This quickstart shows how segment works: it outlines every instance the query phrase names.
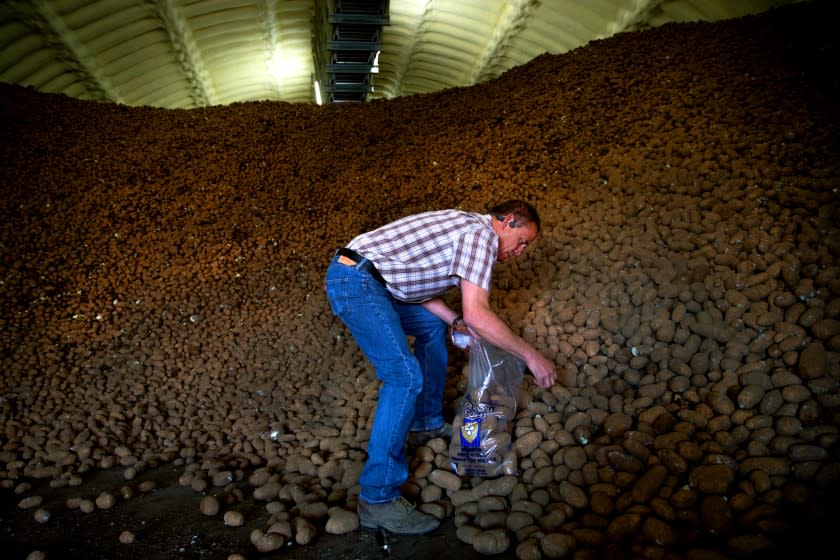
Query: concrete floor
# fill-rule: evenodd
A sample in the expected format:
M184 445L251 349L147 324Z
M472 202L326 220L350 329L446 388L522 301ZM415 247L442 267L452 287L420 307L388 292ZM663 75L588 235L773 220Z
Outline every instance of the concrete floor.
M135 481L125 482L121 468L94 473L81 487L50 488L47 484L23 495L17 495L10 490L0 490L0 535L5 558L24 560L34 549L44 552L47 559L129 559L160 560L181 559L226 560L230 554L238 553L247 558L311 560L394 558L404 560L453 557L463 560L482 558L475 550L457 539L453 522L449 519L433 534L416 537L397 537L358 530L341 536L323 533L307 546L292 544L271 553L259 554L250 542L250 532L256 528L264 529L268 516L262 502L245 501L235 507L245 515L246 523L241 527L225 527L221 513L211 518L200 513L199 503L203 495L177 483L182 470L170 465L142 473ZM67 508L66 501L71 497L95 498L104 490L118 496L118 489L126 484L136 489L142 480L155 480L158 488L145 494L138 491L129 499L118 498L114 508L85 513ZM35 508L24 510L16 505L26 495L39 495L45 499L40 507L50 512L50 519L43 524L33 518ZM133 532L137 539L131 544L121 544L119 537L124 530ZM496 558L516 558L511 550Z

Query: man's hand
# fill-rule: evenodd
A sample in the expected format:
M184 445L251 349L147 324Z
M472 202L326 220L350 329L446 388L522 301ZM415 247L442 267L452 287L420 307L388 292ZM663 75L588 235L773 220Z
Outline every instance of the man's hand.
M463 319L459 317L450 327L450 337L454 346L464 349L469 349L475 337L470 331Z
M534 357L527 361L527 366L532 373L538 386L545 388L549 388L555 384L557 377L555 364L537 352L536 351Z

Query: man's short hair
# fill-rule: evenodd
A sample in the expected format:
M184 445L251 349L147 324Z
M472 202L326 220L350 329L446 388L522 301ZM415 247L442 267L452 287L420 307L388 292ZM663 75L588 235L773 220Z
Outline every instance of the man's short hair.
M525 224L530 223L534 223L538 233L541 228L541 223L539 215L535 207L527 202L520 200L509 200L491 208L490 213L494 215L502 215L513 214L517 223Z

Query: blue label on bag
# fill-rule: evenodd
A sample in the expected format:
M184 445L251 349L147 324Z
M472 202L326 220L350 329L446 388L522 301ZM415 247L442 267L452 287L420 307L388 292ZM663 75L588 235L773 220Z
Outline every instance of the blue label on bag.
M460 429L460 438L462 447L480 447L481 437L481 417L465 417L464 422Z

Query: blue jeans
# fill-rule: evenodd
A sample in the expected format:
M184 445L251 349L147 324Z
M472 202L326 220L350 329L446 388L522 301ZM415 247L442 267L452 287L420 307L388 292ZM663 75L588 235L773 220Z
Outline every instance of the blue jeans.
M408 431L432 430L443 425L442 402L448 359L445 323L421 305L399 302L376 280L363 270L336 262L335 257L327 269L325 284L326 292L333 313L343 321L382 382L367 451L368 457L360 477L361 501L380 504L400 497L400 487L408 479L408 467L404 446ZM406 335L415 337L413 353Z

